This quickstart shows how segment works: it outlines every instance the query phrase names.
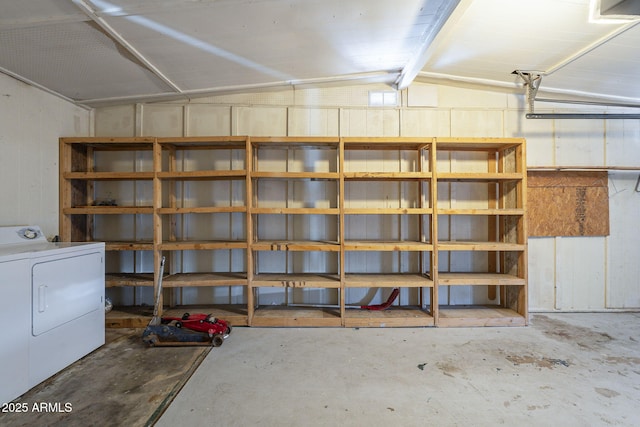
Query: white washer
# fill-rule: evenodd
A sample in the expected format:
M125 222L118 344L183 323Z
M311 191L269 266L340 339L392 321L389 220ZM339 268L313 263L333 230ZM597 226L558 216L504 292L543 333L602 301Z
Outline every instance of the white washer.
M3 330L0 348L0 403L9 402L82 357L104 344L104 243L49 243L38 226L21 227L0 227L0 324Z

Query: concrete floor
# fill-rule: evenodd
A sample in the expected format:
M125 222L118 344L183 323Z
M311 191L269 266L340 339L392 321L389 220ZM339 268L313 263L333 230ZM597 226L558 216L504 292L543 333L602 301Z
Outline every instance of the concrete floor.
M159 427L182 425L259 426L484 426L503 425L536 426L640 426L640 313L602 314L532 314L530 327L525 328L389 329L294 329L236 328L223 346L212 350L157 423Z

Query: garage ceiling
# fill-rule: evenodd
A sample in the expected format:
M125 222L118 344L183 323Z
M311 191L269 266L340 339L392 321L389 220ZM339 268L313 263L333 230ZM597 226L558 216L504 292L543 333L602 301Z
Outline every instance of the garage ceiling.
M555 97L640 105L640 54L640 30L636 0L603 0L603 4L586 0L175 0L3 0L0 18L0 71L86 106L185 98L274 87L352 84L359 82L381 82L402 89L415 80L433 82L452 81L524 92L522 78L512 72L518 70L542 77L540 91Z

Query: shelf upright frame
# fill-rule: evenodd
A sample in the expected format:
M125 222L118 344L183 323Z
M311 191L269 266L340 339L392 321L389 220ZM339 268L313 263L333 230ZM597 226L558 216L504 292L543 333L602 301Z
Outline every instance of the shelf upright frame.
M153 167L154 171L153 182L153 226L154 242L153 240L154 276L153 290L154 302L158 302L158 315L161 316L163 312L164 303L162 294L158 295L160 291L158 287L160 279L160 269L162 258L161 244L163 240L162 219L160 214L160 210L162 206L162 184L158 174L161 172L162 164L162 149L156 137L153 143Z

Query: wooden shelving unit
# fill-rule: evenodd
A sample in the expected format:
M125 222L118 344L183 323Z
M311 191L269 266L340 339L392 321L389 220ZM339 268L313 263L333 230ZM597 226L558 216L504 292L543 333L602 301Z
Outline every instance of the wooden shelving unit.
M339 224L340 173L338 163L340 140L336 138L251 138L251 200L250 207L252 226L250 245L253 262L253 274L250 286L256 300L251 325L262 326L341 326L342 320L338 306L342 288L338 263L341 250ZM328 304L308 302L304 294L310 292L318 293L334 300ZM311 264L322 265L321 269Z
M167 289L176 288L180 292L184 289L189 289L197 293L204 290L200 288L224 288L225 292L231 293L237 289L239 303L216 304L208 309L214 316L226 319L237 325L248 325L246 253L248 246L246 238L247 208L244 200L241 205L233 204L233 196L223 197L215 194L246 194L247 165L246 156L246 137L191 137L187 138L158 138L154 147L154 205L155 209L154 222L155 266L163 255L168 261L168 270L162 286ZM168 307L183 303L174 291L169 295ZM216 222L227 223L230 227L214 227ZM214 260L218 258L229 260L222 266ZM201 187L209 189L207 197L202 197ZM239 263L232 261L234 251L238 252Z
M433 326L435 322L433 301L437 301L437 290L430 276L434 259L433 228L433 204L431 186L433 175L431 167L434 161L433 138L344 138L343 175L344 184L343 219L346 228L344 244L345 263L344 284L347 297L346 306L355 308L345 309L344 324L351 327L390 326ZM361 310L359 305L370 305L373 296L383 303L396 288L400 290L397 300L386 310ZM361 270L361 259L367 267L376 260L382 260L381 265L375 274ZM360 221L378 225L372 229L348 226ZM384 239L374 237L381 227Z
M140 220L151 224L154 211L152 196L152 184L154 176L152 156L155 138L65 138L60 140L60 237L62 241L106 241L106 269L105 286L110 287L154 287L154 273L153 269L138 271L137 259L152 256L154 249L153 235L135 226Z
M502 326L527 324L527 295L526 168L524 139L514 138L441 138L231 137L131 138L60 138L60 234L63 241L105 241L108 255L106 285L110 288L155 289L161 257L167 258L163 282L163 308L205 310L236 325L377 327L388 326ZM454 294L462 287L487 293L478 304L459 303ZM364 310L360 306L382 304L397 287L399 297L386 310ZM129 325L140 321L117 312L109 324Z
M437 221L453 223L465 217L468 224L476 224L487 232L482 239L451 238L451 228L449 238L439 237L436 245L439 258L448 257L448 267L440 264L436 273L438 288L464 286L486 288L486 303L471 306L447 304L439 307L438 326L522 326L528 323L527 295L526 175L525 146L523 139L497 138L468 139L460 138L438 138L436 151L443 157L459 156L461 160L454 171L436 171L435 185L444 184L449 186L449 197L444 202L445 207L441 208L440 199L436 204ZM477 193L487 194L484 199L471 203L452 197L451 192L459 191L464 194L472 185ZM464 164L468 158L481 160L482 170L468 171ZM455 199L461 207L446 207ZM455 262L456 257L464 262Z

